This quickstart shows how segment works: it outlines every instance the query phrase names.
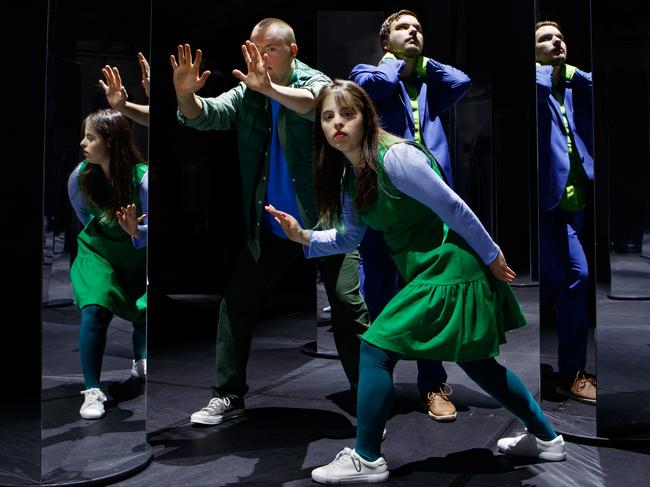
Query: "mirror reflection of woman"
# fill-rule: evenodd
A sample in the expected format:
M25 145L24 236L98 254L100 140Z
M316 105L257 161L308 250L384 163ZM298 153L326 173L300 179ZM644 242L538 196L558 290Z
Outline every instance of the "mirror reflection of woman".
M116 110L100 110L87 116L82 125L83 138L80 144L84 159L73 171L68 182L69 198L77 216L84 227L77 238L78 250L70 271L75 303L81 311L81 324L79 336L79 349L85 388L82 392L85 398L79 414L85 419L97 419L104 416L106 396L100 384L100 377L108 327L114 315L133 323L133 354L131 376L137 379L144 378L146 373L146 266L148 169L133 141L132 133L127 119Z
M392 374L396 363L403 358L422 358L457 362L467 375L527 426L527 434L499 440L498 447L503 453L553 461L563 460L566 454L563 438L557 435L520 378L494 360L508 330L525 325L523 314L508 284L515 276L502 253L470 209L444 182L440 169L431 155L415 143L404 141L381 130L373 104L366 93L352 82L338 80L323 90L317 102L315 145L316 162L315 183L321 222L331 230L315 231L303 230L292 216L269 206L266 210L273 214L289 238L306 246L308 255L314 257L349 251L357 246L367 226L383 232L398 270L407 284L387 305L362 338L357 411L357 437L354 449L344 448L330 464L313 470L312 479L320 483L383 482L389 477L387 465L380 453L382 432L390 411L393 387Z

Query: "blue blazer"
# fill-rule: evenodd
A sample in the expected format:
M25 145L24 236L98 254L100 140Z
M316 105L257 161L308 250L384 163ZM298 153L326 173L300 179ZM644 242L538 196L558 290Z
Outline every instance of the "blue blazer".
M419 87L418 101L419 125L423 143L434 156L442 169L448 184L453 188L453 179L447 139L439 116L462 97L470 88L471 80L465 73L450 66L428 59L426 65L426 76L420 76L421 83ZM400 74L406 63L402 60L387 60L381 61L378 66L363 64L355 66L350 75L350 79L364 88L375 104L384 128L388 131L409 140L415 140L415 129L410 99L405 86L400 78Z
M538 111L537 115L538 137L539 191L540 210L550 211L557 207L566 186L570 168L566 129L563 122L560 104L552 94L552 66L537 66L536 72ZM564 106L569 126L573 134L574 143L580 157L583 169L589 180L593 180L593 141L592 74L577 69L571 80L565 80Z

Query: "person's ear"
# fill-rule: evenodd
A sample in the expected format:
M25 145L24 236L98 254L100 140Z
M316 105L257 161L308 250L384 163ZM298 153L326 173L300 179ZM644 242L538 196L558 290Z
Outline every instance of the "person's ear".
M291 57L294 58L296 58L298 53L298 47L296 43L291 43L290 46Z

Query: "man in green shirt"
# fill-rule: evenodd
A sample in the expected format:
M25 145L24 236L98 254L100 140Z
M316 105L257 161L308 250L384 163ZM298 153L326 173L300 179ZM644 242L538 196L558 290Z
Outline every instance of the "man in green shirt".
M313 187L313 109L320 90L331 82L328 77L296 59L298 48L292 28L281 19L269 18L261 21L253 28L250 38L241 46L248 73L236 70L232 74L241 81L237 86L215 98L202 98L195 94L205 83L210 73L198 74L202 53L199 49L193 62L190 45L178 46L178 60L171 56L174 83L178 104L178 119L181 124L201 130L237 130L247 244L238 259L221 301L217 338L217 367L212 399L207 406L191 415L192 423L215 424L244 414L244 396L247 391L246 370L253 328L268 290L293 261L304 257L301 246L289 240L263 207L269 204L295 212L307 228L318 224ZM359 336L368 326L367 310L359 291L359 261L357 252L320 260L320 270L331 305L335 341L343 367L354 391L358 380Z

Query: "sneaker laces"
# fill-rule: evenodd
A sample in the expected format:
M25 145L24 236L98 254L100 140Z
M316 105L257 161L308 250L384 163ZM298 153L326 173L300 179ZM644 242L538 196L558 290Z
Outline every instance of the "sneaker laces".
M220 407L222 405L228 408L231 404L230 398L226 397L213 397L209 402L207 406L200 410L210 413L216 412Z
M79 393L85 396L85 400L100 401L105 402L107 399L105 395L101 389L95 388L91 388L82 391Z
M338 453L335 458L331 463L332 464L343 463L347 463L348 459L351 461L354 467L357 472L361 472L361 461L359 457L354 453L352 449L346 447Z
M441 396L441 398L447 401L450 401L449 397L453 392L452 387L448 384L442 383L438 391L432 391L427 394L427 400L428 404L432 403L437 395Z
M589 382L593 387L597 385L595 378L591 377L588 377L584 371L579 371L576 375L575 382L577 390L580 391L586 387Z

